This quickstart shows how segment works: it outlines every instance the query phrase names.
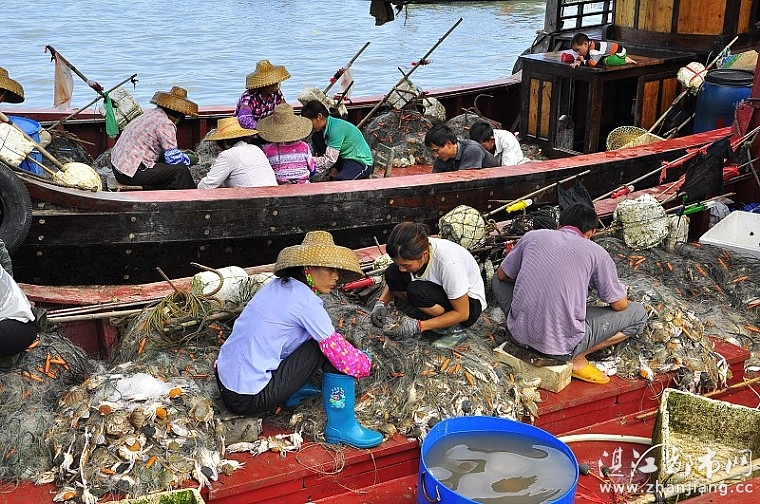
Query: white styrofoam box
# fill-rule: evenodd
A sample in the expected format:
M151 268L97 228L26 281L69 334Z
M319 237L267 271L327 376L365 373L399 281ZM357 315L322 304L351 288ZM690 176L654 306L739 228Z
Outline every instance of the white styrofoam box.
M760 258L760 214L741 211L733 211L700 237L699 242L724 248L745 256Z

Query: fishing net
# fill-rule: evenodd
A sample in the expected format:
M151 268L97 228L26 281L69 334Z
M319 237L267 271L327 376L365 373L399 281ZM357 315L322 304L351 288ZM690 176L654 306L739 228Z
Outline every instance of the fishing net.
M14 358L12 363L0 369L0 402L3 406L0 410L0 481L15 483L25 480L33 480L36 476L49 469L53 455L46 443L48 429L57 422L53 413L62 394L71 386L83 382L88 375L102 368L101 364L88 358L82 349L73 344L67 339L55 333L41 330L39 337L28 350Z
M394 110L422 110L422 116L433 124L438 124L446 121L446 112L444 106L436 99L427 95L421 88L417 87L408 79L403 79L403 81L395 87L389 95L386 101Z
M315 100L323 104L332 113L333 111L337 112L339 116L344 118L348 115L348 111L343 100L336 108L338 100L328 96L321 90L315 87L305 87L297 97L298 101L303 105L309 102Z
M469 138L469 131L470 127L474 122L481 121L485 121L490 123L494 129L501 129L502 127L501 123L491 119L484 117L478 113L467 111L450 119L445 124L452 129L458 138Z
M432 128L431 122L423 117L421 113L413 110L391 110L375 117L367 125L364 130L364 135L370 147L375 150L380 143L394 148L394 167L417 165L432 165L433 161L431 152L425 145L424 141L426 133Z
M707 335L724 339L749 349L753 355L746 364L747 370L760 369L760 332L757 309L760 305L760 298L757 294L760 276L757 272L758 260L737 255L720 248L684 243L677 245L672 254L658 247L642 251L632 251L619 237L607 236L595 240L607 250L615 261L622 281L629 287L629 299L644 302L650 316L643 334L624 343L618 355L618 372L627 378L655 372L676 371L678 387L698 393L724 385L728 371L725 362L714 351Z
M464 205L459 205L439 219L438 227L440 237L454 242L469 250L481 247L485 242L489 229L482 215L474 208Z
M664 209L656 198L649 194L644 194L634 199L627 199L619 203L614 213L614 219L622 225L622 234L626 244L631 248L635 250L647 249L661 244L668 234L669 228L669 221Z

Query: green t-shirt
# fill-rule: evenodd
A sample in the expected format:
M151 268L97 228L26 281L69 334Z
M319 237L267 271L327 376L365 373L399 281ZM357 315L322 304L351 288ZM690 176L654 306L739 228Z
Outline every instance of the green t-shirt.
M342 158L356 161L368 166L373 165L373 160L371 150L362 133L357 127L347 121L329 116L326 120L326 125L324 129L324 134L326 145L340 151L340 157Z

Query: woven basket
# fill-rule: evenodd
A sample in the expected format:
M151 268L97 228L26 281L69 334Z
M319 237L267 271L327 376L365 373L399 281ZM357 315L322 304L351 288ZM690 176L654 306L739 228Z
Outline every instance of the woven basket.
M664 140L663 138L653 134L642 128L633 126L619 126L610 132L606 141L606 146L607 150L614 150L623 148L650 144L655 142Z

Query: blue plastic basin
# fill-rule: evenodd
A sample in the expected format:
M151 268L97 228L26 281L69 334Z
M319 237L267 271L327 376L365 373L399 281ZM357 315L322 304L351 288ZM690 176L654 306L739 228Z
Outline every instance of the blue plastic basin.
M23 117L13 116L8 116L10 120L36 142L39 143L41 126L37 121ZM44 176L44 170L33 162L27 159L26 158L18 167L26 171L37 175ZM37 149L34 149L30 152L29 156L41 163L42 161L42 155Z
M433 476L428 465L428 455L433 447L447 436L454 434L487 433L494 435L501 433L520 436L534 440L537 444L553 448L567 456L567 464L572 467L574 473L572 486L563 494L550 501L554 503L570 504L574 501L579 475L578 463L576 457L567 445L549 433L536 427L509 419L485 416L470 416L446 419L438 423L431 429L421 445L420 465L419 470L417 495L416 504L425 504L433 502L454 503L471 503L476 502L448 488Z

